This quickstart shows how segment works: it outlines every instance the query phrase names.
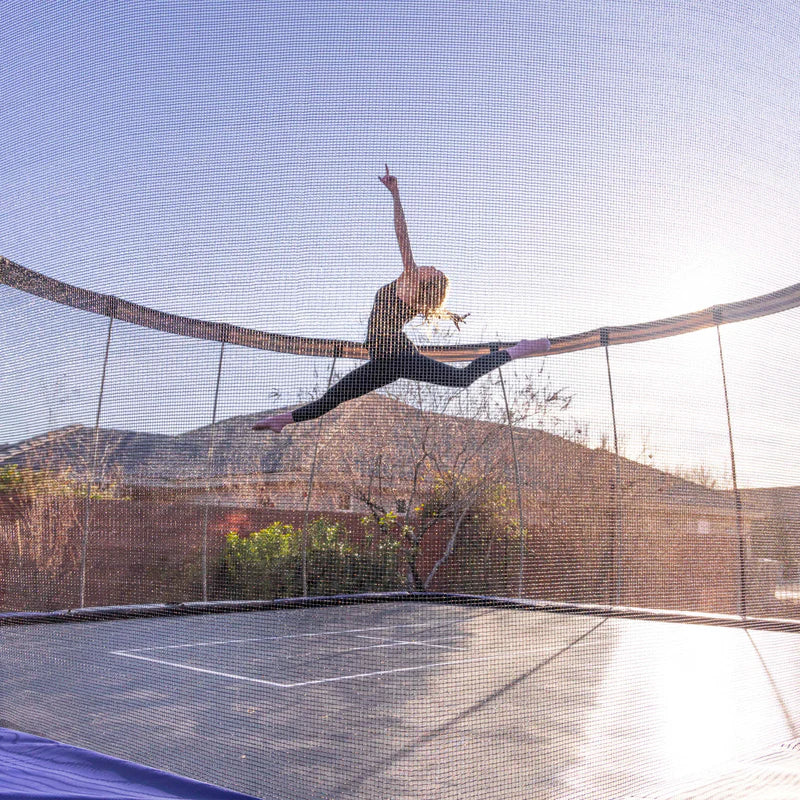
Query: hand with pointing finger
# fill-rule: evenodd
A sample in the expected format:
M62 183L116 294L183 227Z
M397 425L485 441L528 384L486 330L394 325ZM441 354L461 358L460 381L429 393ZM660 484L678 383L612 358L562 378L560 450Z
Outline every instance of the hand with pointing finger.
M386 169L385 175L379 177L380 180L393 195L397 194L398 188L397 178L395 176L391 175L387 164L385 165Z

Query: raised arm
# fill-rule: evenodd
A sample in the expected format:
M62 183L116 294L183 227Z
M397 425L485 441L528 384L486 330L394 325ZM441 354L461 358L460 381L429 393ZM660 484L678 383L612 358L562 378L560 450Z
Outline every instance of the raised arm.
M392 194L394 206L394 222L396 235L402 258L404 276L411 277L416 276L417 266L413 257L404 211L400 200L398 186L396 177L390 174L387 164L385 175L380 177L381 181Z

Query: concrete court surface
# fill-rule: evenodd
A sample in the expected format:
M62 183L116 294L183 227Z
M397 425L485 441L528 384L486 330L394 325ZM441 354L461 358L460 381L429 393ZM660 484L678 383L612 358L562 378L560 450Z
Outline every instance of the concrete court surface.
M399 602L161 618L0 627L0 726L26 731L272 800L471 798L635 799L751 797L777 799L800 798L800 719L800 635L680 623L441 603Z

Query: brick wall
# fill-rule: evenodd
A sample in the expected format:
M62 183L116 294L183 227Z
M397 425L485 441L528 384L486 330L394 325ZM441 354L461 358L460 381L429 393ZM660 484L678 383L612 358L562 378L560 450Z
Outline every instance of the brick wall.
M738 611L738 540L731 530L731 519L721 518L703 526L688 512L643 511L634 506L624 509L622 544L616 540L617 527L607 508L573 506L567 513L532 520L525 543L520 573L520 540L472 530L469 535L470 546L457 546L450 561L441 568L429 588L435 590L518 596L521 582L523 596L592 603L615 602L618 584L623 605L730 613ZM205 507L193 504L96 500L90 506L86 598L87 605L163 602L201 599L201 566L204 526L207 530L207 554L213 589L213 566L229 531L252 532L279 520L301 528L306 517L303 511L233 507ZM79 603L79 569L85 507L80 500L56 499L32 521L19 506L0 505L0 601L4 610L76 607ZM420 573L427 574L444 551L450 531L446 522L426 538L420 558ZM325 518L341 522L355 538L364 535L359 513L325 512ZM758 607L759 613L776 613L774 608Z

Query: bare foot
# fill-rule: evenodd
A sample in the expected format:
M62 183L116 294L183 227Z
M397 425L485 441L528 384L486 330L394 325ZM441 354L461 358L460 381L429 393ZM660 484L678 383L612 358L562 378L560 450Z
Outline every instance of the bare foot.
M286 425L292 423L293 421L291 412L285 412L268 417L258 421L251 428L256 431L265 430L270 430L276 433L280 433Z

